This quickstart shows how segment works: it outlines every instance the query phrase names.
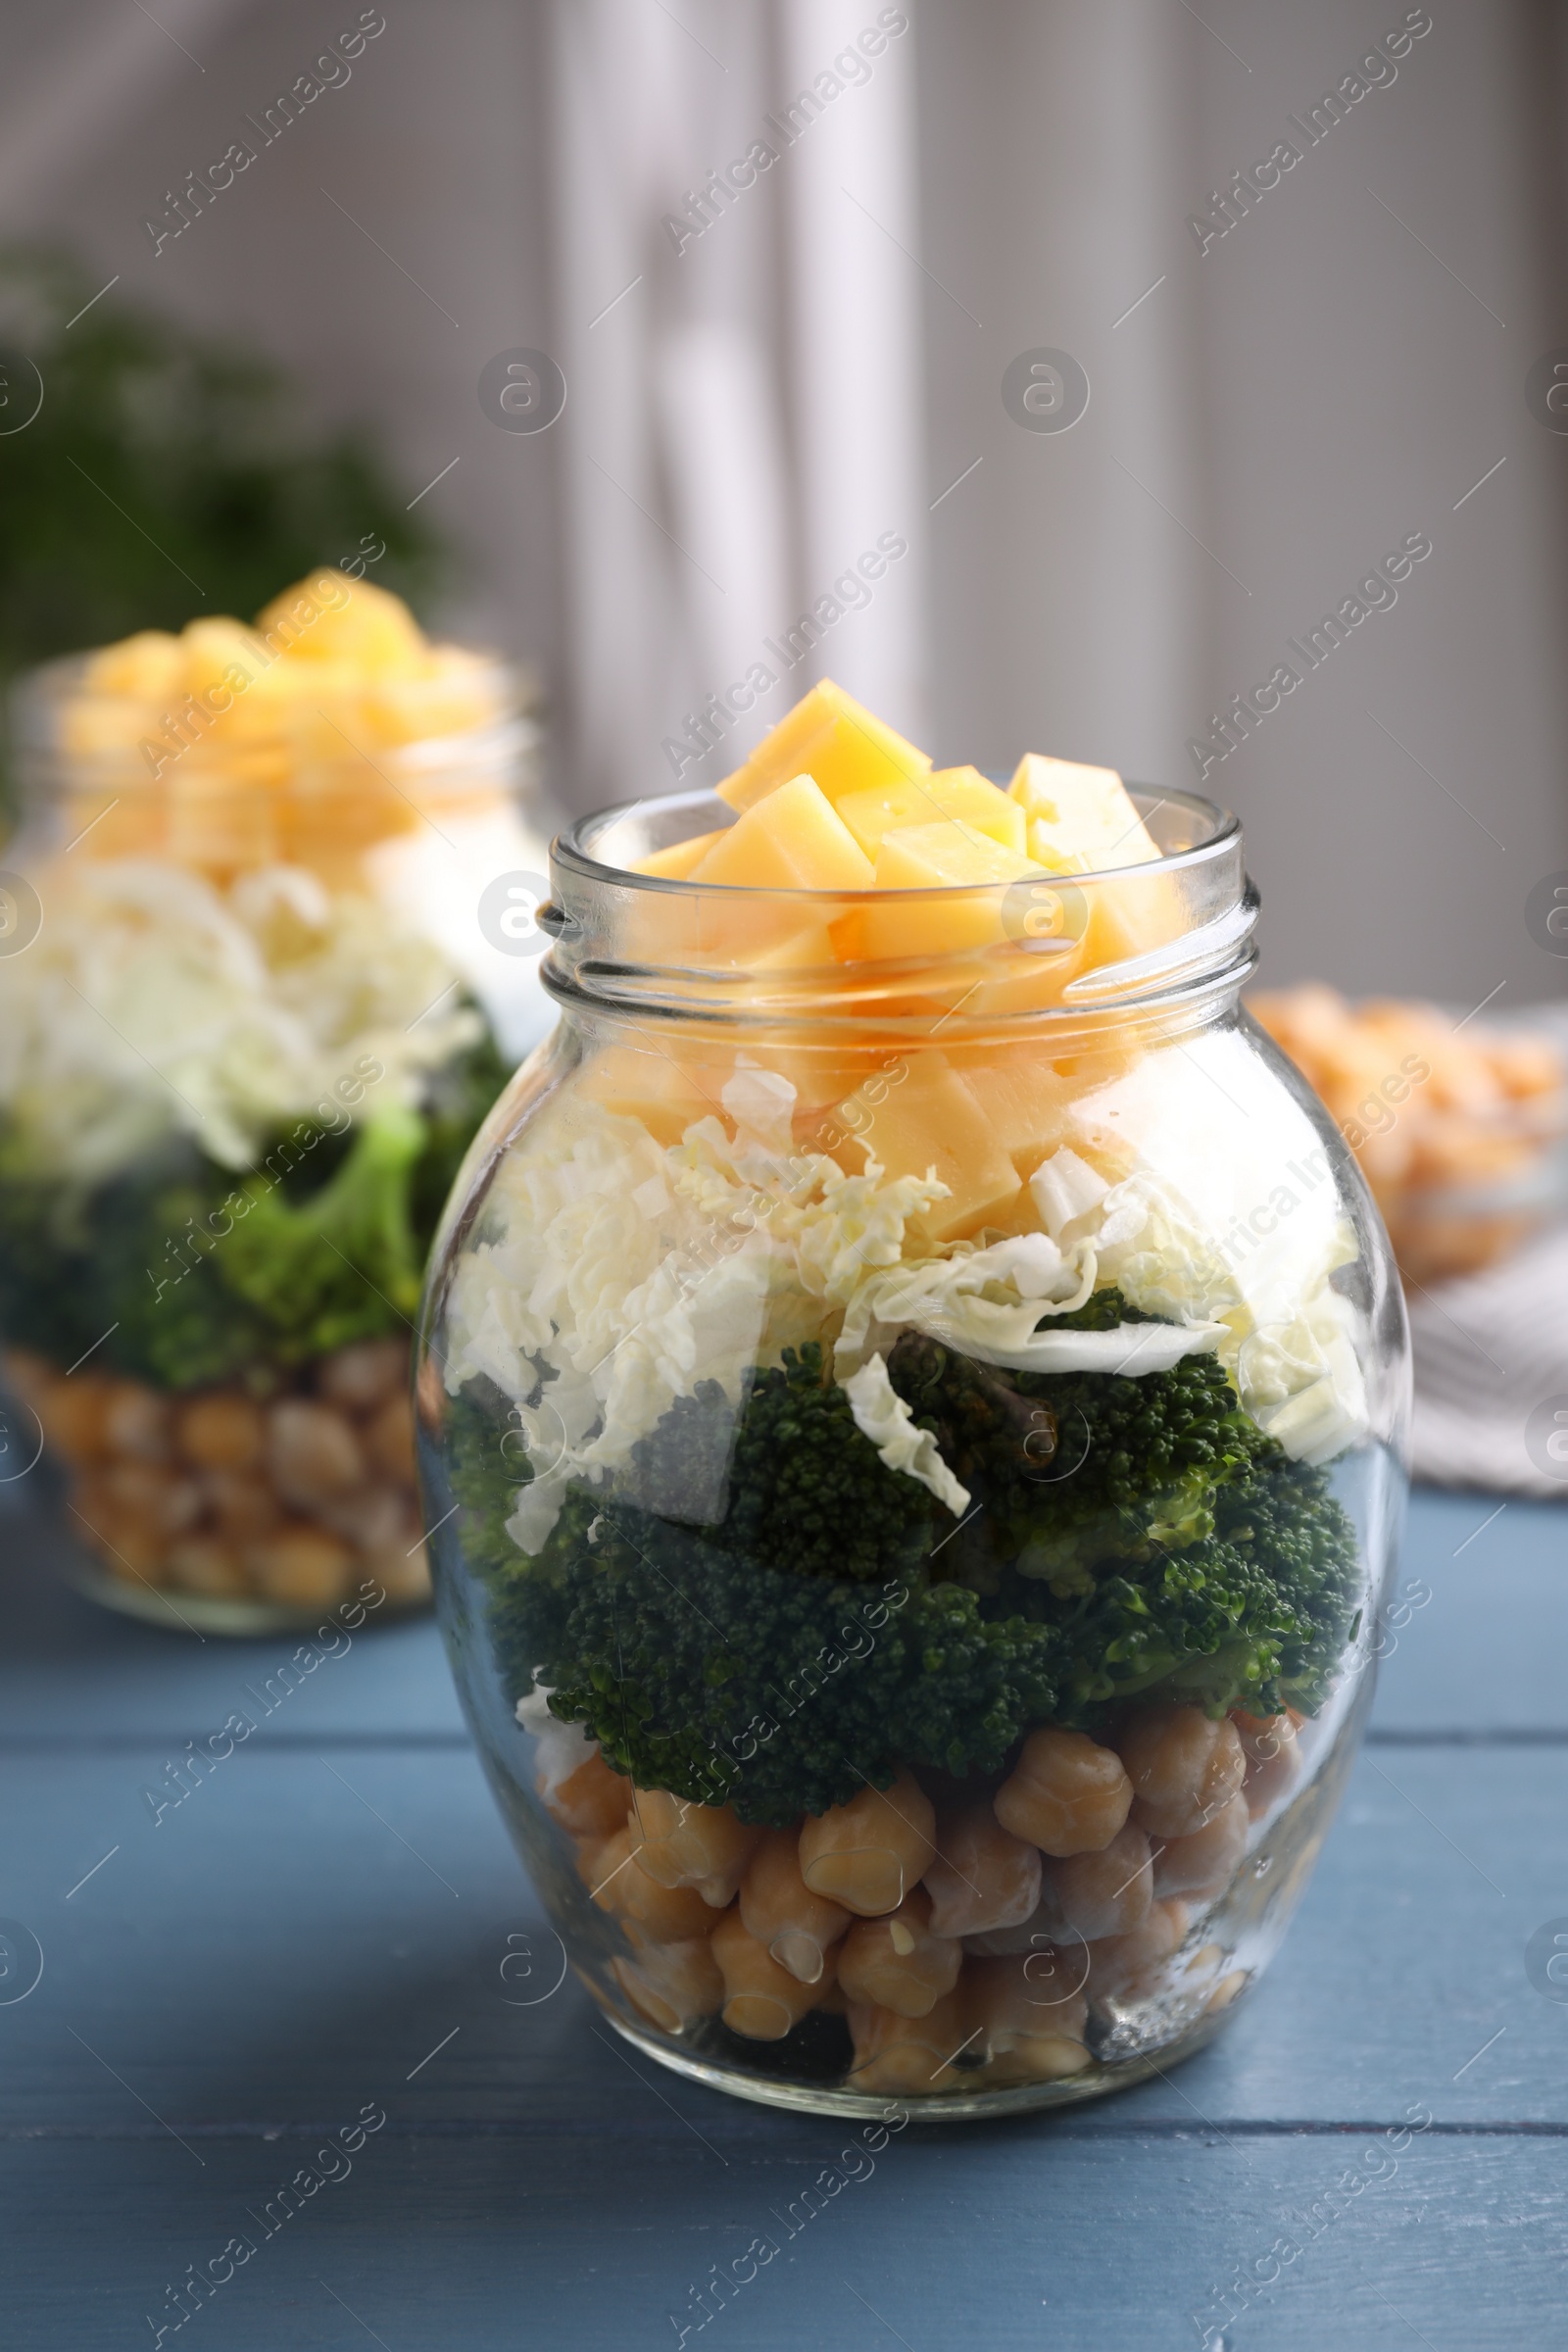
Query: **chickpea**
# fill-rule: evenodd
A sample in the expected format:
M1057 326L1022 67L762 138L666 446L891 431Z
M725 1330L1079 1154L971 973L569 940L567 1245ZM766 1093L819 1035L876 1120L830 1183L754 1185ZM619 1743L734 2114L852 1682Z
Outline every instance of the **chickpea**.
M115 1516L141 1521L167 1539L191 1527L201 1514L202 1496L192 1480L179 1478L162 1466L130 1459L112 1462L100 1472L98 1487Z
M959 1938L1013 1927L1030 1918L1038 1905L1041 1886L1040 1851L1004 1828L990 1805L982 1803L938 1822L938 1852L923 1881L931 1899L933 1934Z
M1060 2079L1083 2070L1091 2061L1084 2040L1088 2007L1081 1986L1083 1968L1072 1969L1069 1955L1040 1954L969 1961L964 1974L963 1994L970 2021L980 2030L975 2047L987 2057L987 2083Z
M1164 1840L1196 1833L1239 1791L1246 1772L1246 1759L1235 1726L1228 1720L1214 1721L1194 1705L1161 1705L1144 1710L1132 1719L1119 1739L1120 1753L1136 1794L1131 1818L1144 1830Z
M354 1564L348 1546L328 1531L306 1523L296 1523L247 1547L247 1565L265 1596L280 1604L308 1609L334 1604L341 1596Z
M329 1406L295 1397L274 1403L268 1417L268 1457L270 1473L280 1493L291 1502L308 1509L343 1496L364 1483L366 1472L360 1446L349 1423Z
M994 1799L997 1818L1011 1833L1058 1859L1105 1847L1123 1826L1133 1799L1133 1789L1117 1754L1079 1733L1047 1727L1030 1734L1013 1774Z
M800 1835L799 1855L803 1879L809 1888L864 1918L893 1911L935 1860L935 1809L910 1773L901 1770L888 1791L865 1788L846 1804L806 1820Z
M1004 1957L1033 1952L1057 1939L1074 1940L1051 1888L1048 1864L1043 1867L1041 1900L1029 1918L1013 1927L966 1936L962 1939L966 1953L981 1958Z
M631 1794L631 1782L609 1767L598 1747L592 1747L570 1771L553 1781L547 1771L541 1773L535 1784L551 1816L571 1836L608 1838L625 1827Z
M99 1476L84 1480L76 1503L72 1506L75 1526L113 1572L133 1584L144 1586L161 1574L171 1532L144 1514L118 1506Z
M1261 1719L1236 1710L1231 1717L1248 1762L1243 1789L1251 1819L1259 1819L1295 1786L1302 1766L1296 1722L1289 1713Z
M440 1365L435 1355L427 1355L420 1364L416 1379L416 1412L420 1423L432 1437L439 1439L445 1420L447 1405Z
M931 1929L931 1899L923 1886L915 1886L892 1914L858 1920L848 1932L838 1957L838 1980L850 2001L874 2005L906 2017L923 2017L956 1984L963 1955L957 1940L935 1936Z
M624 1825L600 1845L594 1858L598 1877L590 1888L591 1898L600 1908L639 1928L639 1941L658 1944L683 1941L706 1936L712 1926L712 1913L694 1888L668 1888L648 1877L635 1860L629 1831Z
M1152 1865L1150 1840L1143 1831L1129 1823L1101 1851L1084 1853L1054 1862L1045 1872L1045 1890L1072 1935L1089 1939L1127 1933L1142 1923L1152 1900Z
M322 1396L343 1409L353 1413L369 1412L402 1388L408 1379L410 1351L408 1341L391 1337L353 1343L325 1359L318 1367L316 1382Z
M1245 1795L1238 1792L1199 1831L1190 1836L1154 1844L1152 1887L1156 1896L1185 1895L1205 1903L1214 1899L1229 1886L1245 1854L1250 1827L1250 1811Z
M12 1348L5 1352L3 1364L5 1382L15 1396L41 1417L43 1402L60 1377L45 1358L29 1350Z
M748 1933L768 1949L773 1959L803 1984L817 1984L826 1973L827 1955L843 1936L852 1917L848 1910L813 1893L806 1885L799 1866L799 1835L791 1830L767 1831L750 1860L740 1887L740 1912Z
M963 2086L965 2076L952 2065L956 2056L974 2046L974 2031L960 1986L937 2001L924 2017L913 2021L876 2004L851 2003L847 2013L855 2048L850 2082L858 2091L897 2095L946 2091Z
M714 2013L724 1998L724 1982L707 1936L682 1942L650 1945L640 1949L635 1962L617 1958L612 1962L612 1971L632 2003L654 2024L666 2033L677 2033L684 2025Z
M706 1807L681 1799L665 1791L633 1789L629 1828L642 1869L664 1886L695 1886L711 1908L720 1910L732 1901L762 1832L742 1825L728 1807Z
M250 1588L237 1549L213 1536L183 1536L169 1545L165 1562L170 1583L189 1592L225 1597L246 1595Z
M412 1489L416 1478L415 1432L413 1409L410 1398L400 1391L385 1401L368 1421L364 1432L366 1446L372 1463L380 1474Z
M80 1373L59 1379L40 1398L36 1407L49 1446L73 1467L81 1468L100 1459L106 1448L104 1426L105 1411L112 1384L102 1376Z
M1190 1915L1186 1902L1167 1897L1153 1902L1141 1925L1127 1934L1097 1939L1089 1944L1087 1988L1092 2005L1102 2011L1109 2002L1147 1997L1157 1989L1165 1963L1176 1953L1186 1936Z
M113 1454L159 1465L169 1459L172 1412L169 1397L135 1381L114 1381L105 1400L103 1410L103 1440Z
M368 1557L366 1564L382 1587L388 1600L404 1606L429 1599L433 1587L426 1548L421 1542L412 1552L381 1552Z
M817 2002L818 1985L806 1984L775 1961L764 1945L748 1934L737 1907L722 1913L710 1937L712 1954L722 1974L725 1992L723 2022L744 2037L760 2040L781 2040Z
M185 1459L202 1469L220 1472L242 1472L257 1469L263 1457L267 1433L261 1410L251 1399L231 1393L216 1392L197 1397L184 1406L177 1419L176 1443Z
M213 1469L202 1474L199 1483L207 1504L221 1531L242 1541L269 1533L277 1526L283 1512L269 1483L245 1470Z

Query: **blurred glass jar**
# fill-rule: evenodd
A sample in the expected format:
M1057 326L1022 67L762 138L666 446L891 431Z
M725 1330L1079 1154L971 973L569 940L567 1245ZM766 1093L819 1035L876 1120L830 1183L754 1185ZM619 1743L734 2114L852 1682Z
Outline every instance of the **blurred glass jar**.
M692 793L585 820L556 843L547 978L564 1017L498 1104L452 1202L429 1279L416 1396L439 1606L458 1684L503 1811L573 1967L621 2033L673 2069L760 2101L876 2117L890 2096L934 2119L1050 2105L1115 2088L1201 2045L1268 1963L1312 1869L1369 1705L1380 1600L1401 1519L1409 1344L1386 1234L1323 1105L1238 1007L1255 910L1234 817L1175 792L1134 795L1160 857L1124 872L995 887L837 895L706 886L628 870L728 818L720 801Z
M549 830L533 785L535 735L516 675L498 660L426 641L400 599L327 570L278 597L254 626L209 619L47 665L23 684L15 720L25 813L0 880L0 1338L22 1423L63 1478L83 1586L101 1600L163 1624L244 1634L300 1622L375 1587L396 1606L428 1598L408 1397L410 1338L428 1237L466 1145L509 1071L552 1018L527 948L485 921L486 891L538 899Z

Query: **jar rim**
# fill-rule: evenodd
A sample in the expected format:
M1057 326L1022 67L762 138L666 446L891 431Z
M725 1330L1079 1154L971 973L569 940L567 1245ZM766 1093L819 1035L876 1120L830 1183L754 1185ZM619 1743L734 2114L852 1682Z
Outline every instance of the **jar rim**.
M995 891L995 883L941 885L908 890L831 890L736 885L643 874L594 856L594 844L605 834L651 812L709 810L732 820L736 813L710 787L644 796L590 812L563 828L552 845L551 858L586 883L607 882L656 894L698 896L734 904L745 900L855 905L891 901L904 906L926 901L945 905L969 893ZM1184 811L1208 829L1200 839L1143 862L1060 876L1075 887L1180 872L1224 856L1240 845L1242 826L1235 813L1207 797L1179 789L1126 782L1125 788L1140 816L1147 819L1162 807ZM672 832L663 847L713 827L694 825L688 832Z

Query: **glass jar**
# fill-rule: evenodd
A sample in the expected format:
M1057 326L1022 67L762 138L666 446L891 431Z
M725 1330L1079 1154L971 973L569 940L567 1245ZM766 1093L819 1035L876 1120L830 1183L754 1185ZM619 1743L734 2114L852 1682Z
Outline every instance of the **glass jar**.
M256 624L205 620L49 665L24 684L15 726L27 814L0 874L0 1313L15 1455L41 1450L77 1540L76 1580L98 1599L172 1628L249 1634L311 1621L343 1601L401 1608L429 1598L414 1469L409 1359L425 1251L462 1152L510 1070L554 1017L531 961L482 919L486 886L544 868L547 832L531 803L534 732L516 676L498 661L427 642L396 597L328 571L280 598Z
M1051 2105L1115 2088L1202 2045L1258 1979L1304 1888L1371 1699L1377 1614L1402 1518L1408 1338L1387 1241L1354 1164L1315 1096L1238 1005L1255 913L1237 820L1191 795L1133 793L1160 857L1114 874L878 895L735 890L630 873L633 862L728 819L711 795L684 794L585 819L555 845L546 977L563 1018L491 1113L450 1204L428 1283L417 1388L420 1456L441 1617L465 1705L507 1822L576 1972L622 2034L667 2066L749 2098L828 2112L958 2117Z

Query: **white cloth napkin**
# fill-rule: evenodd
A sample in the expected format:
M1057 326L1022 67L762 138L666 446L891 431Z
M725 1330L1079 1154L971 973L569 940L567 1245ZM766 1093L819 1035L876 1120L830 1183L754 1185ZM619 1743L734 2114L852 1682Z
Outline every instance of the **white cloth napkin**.
M1526 1438L1532 1414L1555 1397L1568 1404L1568 1228L1558 1226L1493 1269L1427 1289L1406 1285L1414 1354L1413 1472L1416 1478L1443 1485L1485 1489L1568 1502L1568 1459L1555 1478L1538 1466L1544 1449L1538 1429L1534 1459Z

